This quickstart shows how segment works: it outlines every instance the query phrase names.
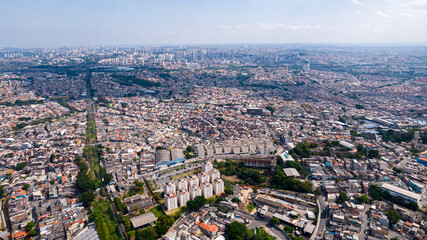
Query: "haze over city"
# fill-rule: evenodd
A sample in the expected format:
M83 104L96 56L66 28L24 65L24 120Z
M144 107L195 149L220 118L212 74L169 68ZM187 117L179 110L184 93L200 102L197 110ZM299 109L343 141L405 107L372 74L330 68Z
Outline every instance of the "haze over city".
M330 1L312 0L303 1L293 0L284 1L278 0L194 1L190 0L178 1L169 0L161 1L114 0L76 1L55 1L43 0L37 1L25 0L19 1L3 0L0 4L2 10L0 14L0 47L30 47L116 45L161 44L219 44L242 43L368 43L418 44L427 42L427 31L425 25L427 21L427 1L423 0L334 0Z

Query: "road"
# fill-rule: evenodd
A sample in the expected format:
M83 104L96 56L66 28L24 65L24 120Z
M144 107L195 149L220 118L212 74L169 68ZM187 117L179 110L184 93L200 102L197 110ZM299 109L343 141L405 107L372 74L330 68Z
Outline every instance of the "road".
M366 236L365 235L365 231L368 230L368 224L369 224L367 211L369 211L370 205L368 204L366 204L362 213L361 212L362 218L362 222L361 231L359 235L359 239L364 240Z
M327 209L327 206L324 200L324 197L322 196L317 196L317 201L319 209L319 215L318 222L316 226L316 228L311 237L310 240L317 239L321 239L323 238L323 234L326 228L326 221L328 217Z

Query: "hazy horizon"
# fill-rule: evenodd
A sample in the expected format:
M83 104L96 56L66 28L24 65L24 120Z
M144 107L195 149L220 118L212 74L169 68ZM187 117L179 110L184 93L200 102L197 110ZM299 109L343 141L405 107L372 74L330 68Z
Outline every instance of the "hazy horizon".
M285 1L275 0L227 1L223 0L215 1L148 1L126 0L122 1L106 0L83 1L79 0L68 2L48 0L34 1L25 0L21 1L4 0L0 3L0 7L5 10L0 13L0 47L45 47L100 46L189 45L257 45L261 44L352 45L374 45L423 46L427 45L427 0L335 0L331 1L311 0L305 1L289 0Z

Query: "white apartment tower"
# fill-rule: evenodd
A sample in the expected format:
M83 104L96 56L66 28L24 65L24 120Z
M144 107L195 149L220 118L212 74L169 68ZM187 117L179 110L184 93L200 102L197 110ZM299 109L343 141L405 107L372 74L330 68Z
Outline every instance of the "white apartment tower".
M212 182L214 179L218 179L220 178L220 174L219 170L215 169L214 169L210 171L210 178Z
M202 194L205 198L209 198L209 197L213 196L213 191L212 184L208 183L210 182L206 182L201 185L202 190Z
M174 193L170 194L165 194L165 204L168 211L171 210L178 208L178 206L177 195Z
M190 175L192 176L188 176L187 179L188 186L191 187L191 186L196 185L198 186L199 184L199 180L196 175Z
M202 164L202 172L206 172L209 173L213 168L213 166L211 162L204 162L206 163Z
M179 179L175 181L176 189L179 190L186 190L188 189L188 185L186 180L184 178L180 178L182 179Z
M184 189L185 190L179 190L177 193L178 198L178 202L180 207L185 206L190 199L190 195L188 191Z
M199 183L201 184L205 183L209 183L210 182L210 178L208 172L204 172L204 171L198 174L199 176Z
M200 186L196 185L192 185L189 189L190 197L191 200L194 200L195 197L200 196L202 195L202 191Z
M166 182L164 186L164 191L165 195L168 194L174 194L176 191L176 189L175 185L171 182Z
M217 178L215 179L214 179L212 184L213 186L213 191L215 195L216 195L220 194L224 192L224 181L221 179Z

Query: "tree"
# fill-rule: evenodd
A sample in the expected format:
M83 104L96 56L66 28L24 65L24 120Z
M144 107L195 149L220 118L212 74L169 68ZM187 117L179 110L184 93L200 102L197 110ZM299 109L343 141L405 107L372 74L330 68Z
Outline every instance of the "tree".
M233 222L227 226L225 232L229 239L238 240L243 240L245 237L248 231L246 225L243 224L235 221Z
M88 191L84 192L84 193L80 195L80 201L84 203L86 206L90 206L90 205L95 198L95 194L91 191Z
M194 211L200 209L207 201L205 197L203 196L198 196L193 199L195 200L189 200L187 203L188 210L189 209Z
M30 184L25 183L23 186L23 190L25 190L29 189L30 185Z
M28 164L28 162L20 162L22 163L18 163L15 167L14 170L19 171L25 168Z
M359 197L358 200L359 202L368 203L370 202L369 198L367 196L363 195Z
M25 230L28 231L32 230L36 225L34 222L35 221L30 221L30 223L29 221L25 227Z
M379 153L378 150L369 150L368 155L369 158L378 158L379 157Z
M383 198L383 192L379 186L377 185L371 185L369 188L369 195L375 200L382 200Z
M399 221L399 215L393 210L389 210L386 212L386 216L387 216L389 221L390 227L395 224Z
M280 220L278 218L274 217L270 220L270 224L272 225L276 225L280 223Z
M427 130L425 130L421 133L420 134L421 140L423 144L427 144Z
M31 236L36 236L37 235L37 231L36 230L32 230L28 232L28 235Z
M339 196L337 200L338 203L342 203L346 201L348 198L347 194L344 192L342 190L339 194Z
M93 181L90 178L90 177L84 174L79 174L76 180L77 189L78 188L83 192L94 189L95 186Z

